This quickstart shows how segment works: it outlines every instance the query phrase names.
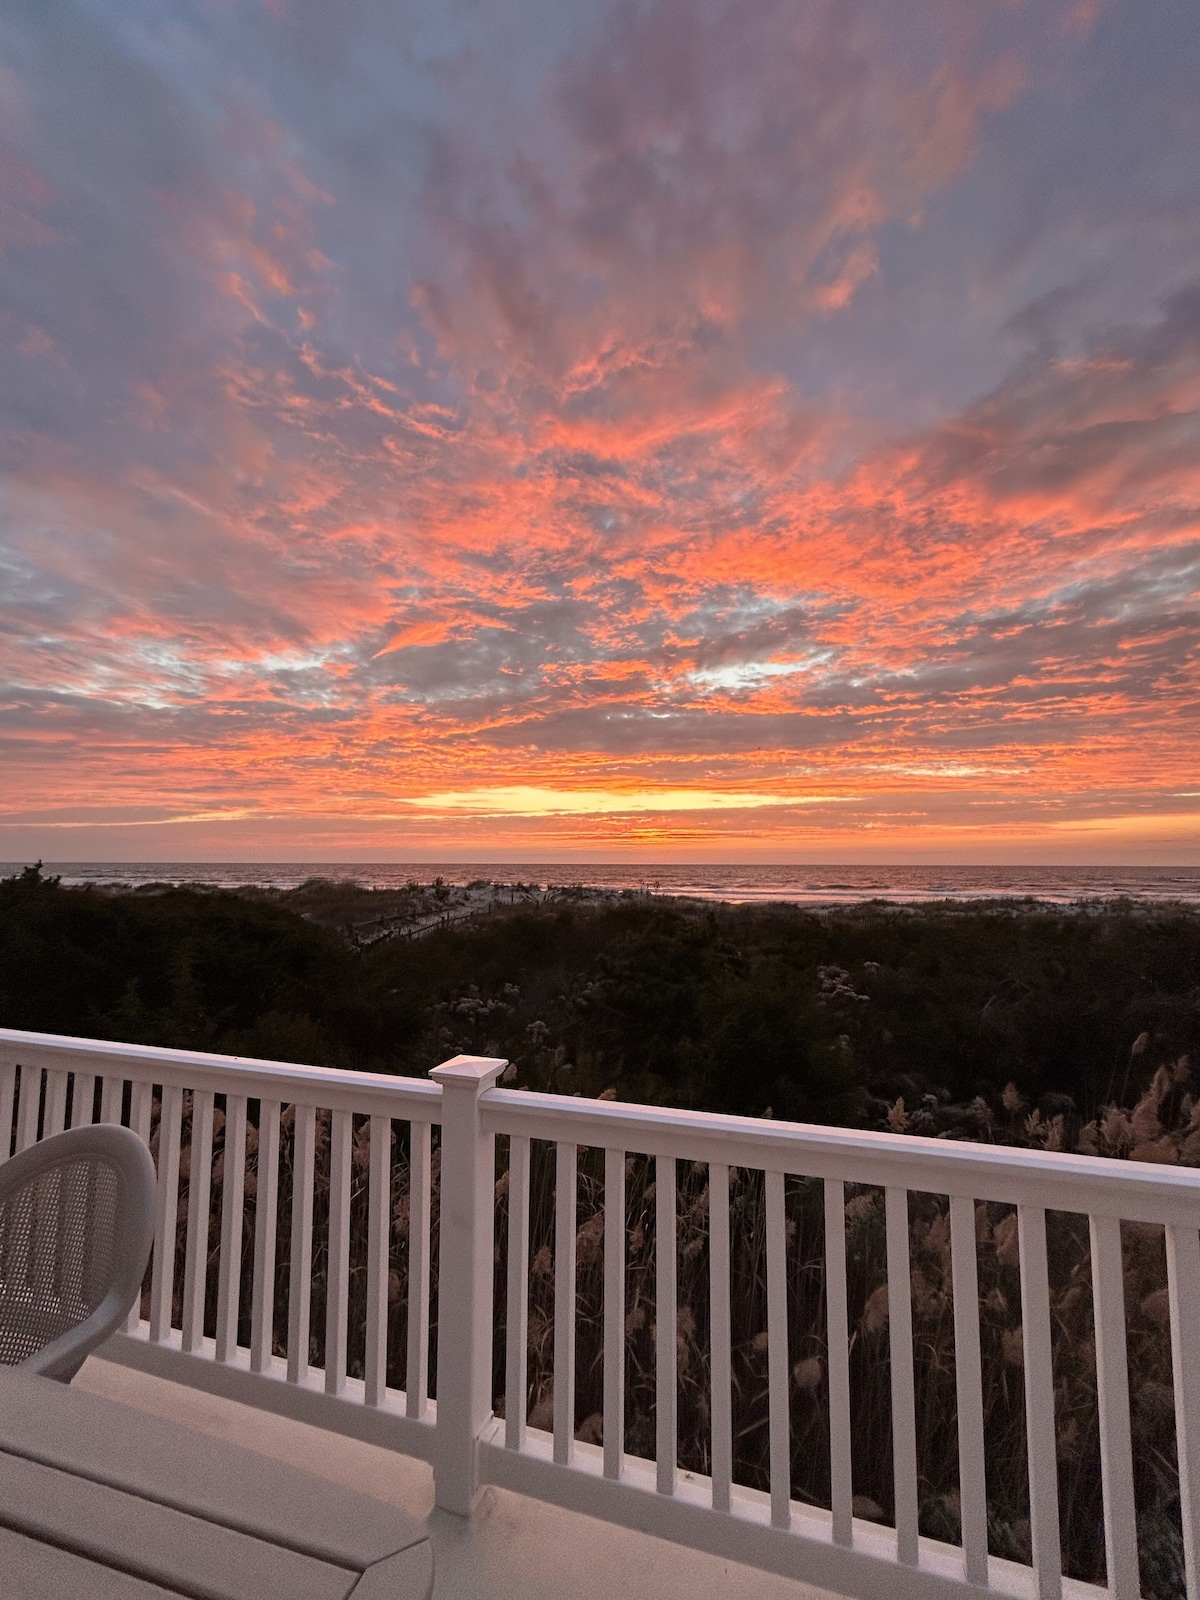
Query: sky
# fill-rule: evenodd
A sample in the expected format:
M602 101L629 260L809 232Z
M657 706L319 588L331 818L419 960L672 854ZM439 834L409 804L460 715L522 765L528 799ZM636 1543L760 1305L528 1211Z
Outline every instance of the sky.
M1200 863L1200 33L1188 0L257 0L9 0L0 11L0 859L545 859Z

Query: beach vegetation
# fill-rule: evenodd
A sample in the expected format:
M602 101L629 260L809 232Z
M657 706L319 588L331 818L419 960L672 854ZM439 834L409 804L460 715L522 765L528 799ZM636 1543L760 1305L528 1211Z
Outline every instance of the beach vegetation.
M382 904L368 890L314 882L283 895L151 886L139 891L74 890L33 868L0 883L0 1025L412 1075L458 1052L508 1057L510 1086L1170 1164L1200 1166L1200 916L1181 907L1119 904L1061 909L1022 903L810 910L705 906L632 896L537 898L530 885L477 906L448 884L409 885ZM1126 1223L1123 1238L1139 1543L1144 1593L1167 1597L1185 1592L1163 1229ZM1068 1574L1105 1581L1091 1258L1085 1217L1047 1216L1062 1539ZM1019 1240L1012 1207L979 1203L976 1214L990 1547L997 1556L1030 1560ZM912 1194L909 1221L922 1531L953 1542L959 1536L953 1287L946 1197ZM888 1308L882 1191L845 1185L855 1512L891 1517ZM792 1494L803 1503L830 1503L823 1184L797 1176L786 1181ZM768 1486L765 1200L761 1172L729 1173L734 1480L755 1489ZM701 1474L710 1470L709 1169L701 1163L677 1167L679 1463ZM626 1162L625 1448L652 1455L655 1411L656 1165L633 1153ZM580 1439L603 1439L603 1152L582 1150L579 1161L576 1414ZM533 1146L526 1405L529 1426L548 1427L553 1413L554 1161L550 1146ZM409 1131L392 1125L388 1382L404 1385L409 1295ZM349 1358L352 1377L365 1362L368 1120L356 1118L353 1148ZM329 1204L329 1115L318 1111L310 1359L322 1360ZM281 1144L275 1308L275 1353L286 1354L293 1132L287 1107ZM504 1411L508 1150L497 1147L495 1408ZM249 1339L258 1139L253 1106L247 1140L240 1339ZM216 1107L210 1257L217 1260L224 1144L222 1108ZM433 1260L440 1212L439 1150L432 1160ZM185 1096L182 1170L189 1173L193 1106ZM209 1268L205 1328L216 1328L216 1271ZM189 1197L186 1177L176 1245L182 1260ZM435 1280L429 1374L437 1372Z

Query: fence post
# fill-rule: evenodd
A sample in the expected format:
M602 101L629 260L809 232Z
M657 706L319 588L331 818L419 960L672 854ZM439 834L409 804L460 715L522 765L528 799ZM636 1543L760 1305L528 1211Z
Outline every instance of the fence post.
M478 1497L478 1439L491 1414L492 1308L494 1217L494 1137L482 1132L478 1097L493 1085L507 1064L505 1060L460 1055L431 1070L430 1076L442 1087L441 1142L435 1498L440 1509L469 1516Z

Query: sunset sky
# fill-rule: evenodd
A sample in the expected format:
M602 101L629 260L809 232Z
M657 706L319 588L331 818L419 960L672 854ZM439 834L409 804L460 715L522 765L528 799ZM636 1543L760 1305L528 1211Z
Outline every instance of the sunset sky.
M203 0L7 0L0 31L0 860L331 858L1200 862L1200 27L1195 0Z

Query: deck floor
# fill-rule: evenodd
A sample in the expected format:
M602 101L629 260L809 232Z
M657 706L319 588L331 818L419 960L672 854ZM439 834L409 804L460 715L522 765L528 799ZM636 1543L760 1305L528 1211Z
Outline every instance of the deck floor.
M822 1600L823 1591L495 1489L489 1490L479 1513L470 1524L434 1509L432 1474L427 1464L92 1357L76 1377L75 1384L296 1466L399 1507L428 1524L435 1553L435 1600L698 1600Z

